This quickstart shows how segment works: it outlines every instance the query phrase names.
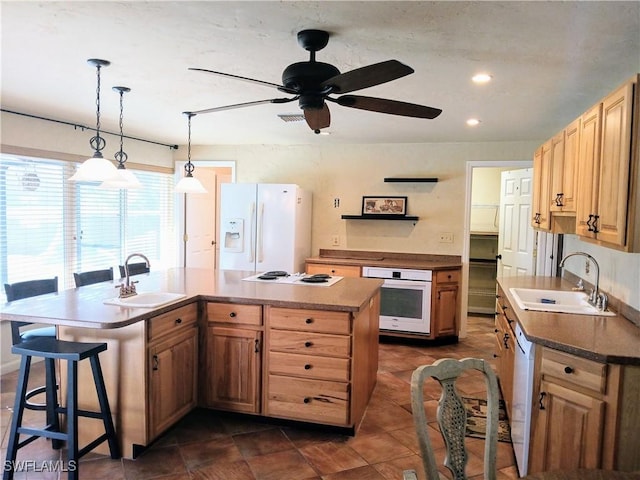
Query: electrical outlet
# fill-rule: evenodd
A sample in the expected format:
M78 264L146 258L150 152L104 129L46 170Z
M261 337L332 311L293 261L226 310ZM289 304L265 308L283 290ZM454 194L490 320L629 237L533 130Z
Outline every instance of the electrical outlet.
M442 243L453 243L454 239L454 237L453 233L449 232L441 232L439 235L439 242Z
M340 239L339 235L332 235L331 240L332 247L333 246L340 246Z

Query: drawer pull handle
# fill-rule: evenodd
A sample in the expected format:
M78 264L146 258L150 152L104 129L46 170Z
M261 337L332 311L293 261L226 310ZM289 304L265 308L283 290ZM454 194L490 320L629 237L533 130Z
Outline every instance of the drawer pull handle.
M304 403L307 404L311 402L312 398L308 397L305 397L303 400Z
M565 366L564 371L567 374L571 374L575 371L574 370L573 368L569 366Z
M508 341L510 337L511 336L507 333L505 333L503 338L503 342L505 349L509 349Z
M308 348L312 346L314 344L310 341L306 341L308 342L305 342L304 346Z
M177 318L175 321L176 324L178 325L182 323L182 319L181 318Z
M153 355L153 365L152 369L155 371L157 371L159 367L159 362L158 355Z
M313 323L313 319L311 318L307 318L305 321L306 324L310 324Z
M312 367L312 365L310 364L305 364L304 367L305 370L310 370Z
M233 312L233 311L229 313L229 316L232 318L236 317L237 313L236 315L236 312Z
M545 406L543 404L544 397L546 396L546 392L540 392L539 401L539 409L541 410L545 410Z
M259 345L259 339L255 339L255 347L254 351L255 353L259 353L260 352Z

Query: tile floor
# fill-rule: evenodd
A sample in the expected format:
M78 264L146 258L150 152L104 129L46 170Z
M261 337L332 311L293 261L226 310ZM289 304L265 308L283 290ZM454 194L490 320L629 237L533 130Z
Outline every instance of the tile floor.
M442 356L460 358L471 356L493 360L493 319L489 317L469 318L467 338L454 345L432 347L416 344L381 343L377 385L364 419L355 437L297 426L280 426L253 418L199 409L188 415L135 460L117 460L91 453L81 459L79 468L81 480L303 480L401 480L403 469L415 468L420 479L424 480L417 442L412 421L409 391L410 374L419 365L431 363ZM66 474L42 471L43 462L59 460L64 452L52 450L47 440L39 439L18 451L18 460L34 460L40 471L15 474L16 479L41 480L66 479ZM11 373L0 377L2 409L0 418L1 456L5 458L17 374ZM516 479L517 475L511 444L498 442L498 479ZM472 480L482 480L483 440L468 439L469 460L468 471ZM481 397L485 393L482 377L470 375L461 379L457 387L463 395ZM428 418L434 418L439 390L434 388L428 404ZM443 453L443 443L435 428L433 440L437 455ZM42 412L28 412L24 419L37 425ZM41 363L31 370L42 374ZM447 469L442 466L443 478L449 478Z

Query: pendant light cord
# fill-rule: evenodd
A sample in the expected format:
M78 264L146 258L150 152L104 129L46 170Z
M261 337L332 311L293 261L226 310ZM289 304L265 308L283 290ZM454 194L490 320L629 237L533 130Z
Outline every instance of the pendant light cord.
M191 119L195 114L189 112L185 112L188 118L188 160L185 165L186 177L192 177L192 174L195 168L191 161Z
M114 158L118 163L118 169L125 169L125 163L128 159L128 155L124 152L123 147L123 137L124 139L123 130L123 96L125 92L129 92L131 90L127 87L116 86L118 87L113 87L113 90L119 92L119 96L120 114L119 118L120 140L120 150L114 154Z
M90 141L90 145L94 150L94 157L98 158L102 158L102 154L101 151L106 147L106 141L100 137L100 99L101 81L101 77L100 73L102 66L98 61L95 62L96 70L97 81L96 96L96 136L92 137Z

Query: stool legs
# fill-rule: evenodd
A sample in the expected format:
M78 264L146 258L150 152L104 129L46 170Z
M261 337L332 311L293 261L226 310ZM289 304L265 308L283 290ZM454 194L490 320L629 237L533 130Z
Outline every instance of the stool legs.
M14 475L15 465L17 454L19 439L18 429L22 423L22 419L25 407L22 399L26 397L27 391L27 384L31 363L31 357L27 356L22 356L19 373L14 406L14 410L12 418L10 434L7 451L4 467L3 480L12 480Z
M77 362L69 361L67 368L67 402L66 406L67 420L67 439L68 461L69 470L68 475L68 480L78 480L78 462L79 458L78 443L78 413L77 402Z
M105 385L100 362L98 355L90 358L92 368L93 376L102 415L111 458L116 459L121 457L121 455L112 418Z

